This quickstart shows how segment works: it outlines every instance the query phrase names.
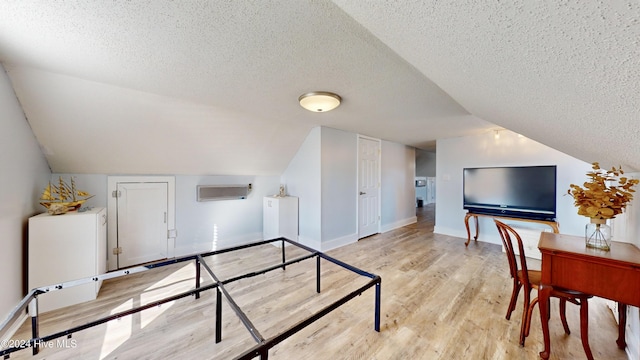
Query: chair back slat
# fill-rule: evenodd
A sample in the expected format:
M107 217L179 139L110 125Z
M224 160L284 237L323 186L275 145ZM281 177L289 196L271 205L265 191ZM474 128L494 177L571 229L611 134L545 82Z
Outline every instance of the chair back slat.
M526 259L523 242L519 234L512 228L508 225L494 219L496 225L506 251L512 277L517 275L518 270L521 270L523 279L527 284L530 284ZM516 245L518 250L518 255L516 255L515 250Z

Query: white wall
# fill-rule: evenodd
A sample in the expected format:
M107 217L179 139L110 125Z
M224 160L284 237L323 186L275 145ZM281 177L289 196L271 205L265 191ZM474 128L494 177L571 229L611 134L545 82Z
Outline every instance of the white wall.
M263 197L279 193L279 176L176 176L176 226L178 233L176 240L176 256L201 252L257 241L263 239ZM246 199L200 202L196 202L196 185L248 184L252 183L252 190Z
M28 218L43 209L37 202L47 183L50 173L49 167L23 113L4 68L0 64L0 166L2 170L0 174L0 244L0 273L2 277L0 296L0 323L25 295L26 286L23 282L26 271L26 254L27 224Z
M584 226L588 222L586 218L577 214L577 210L573 203L573 198L565 194L571 183L581 184L587 179L585 173L591 169L591 165L522 136L505 130L500 132L500 138L495 140L493 132L473 136L445 139L437 141L436 219L434 232L463 238L467 237L463 219L465 215L462 205L462 173L464 167L557 165L557 220L560 224L560 233L579 235L584 235ZM479 240L498 244L502 243L492 221L487 218L480 218L480 231ZM534 226L520 223L519 226Z
M312 129L284 172L281 177L281 182L286 185L287 194L298 197L299 203L299 242L316 249L321 249L321 128L317 127Z
M299 242L324 251L357 241L357 134L318 126L311 131L281 177L227 176L204 176L176 175L176 226L177 232L175 256L183 255L260 240L262 236L262 200L264 196L277 194L280 182L286 185L287 194L299 197ZM415 148L382 140L381 174L381 231L386 231L415 222ZM247 199L206 202L196 202L196 185L243 184L253 183L253 190ZM85 206L107 207L107 175L85 174L54 174L50 177L55 181L60 176L67 178L74 175L78 188L95 195Z
M381 231L384 232L413 223L417 221L416 214L415 175L415 149L404 145L382 140L382 150L381 171L382 175L381 184Z
M322 249L325 250L358 241L357 213L358 172L357 160L358 138L356 134L331 128L323 127L321 131L321 175L322 207L321 216L322 222L321 227Z
M276 194L279 188L279 176L219 176L175 175L176 195L176 224L177 236L175 242L175 255L179 256L212 250L241 244L262 239L262 207L263 197ZM96 196L86 201L85 206L100 207L107 207L107 175L99 174L60 174L56 173L51 176L53 182L61 176L67 180L71 175L75 177L77 187ZM252 190L247 199L200 202L196 201L196 185L213 185L246 184L252 183Z
M312 130L282 176L282 182L286 184L289 194L299 197L300 231L299 242L323 251L357 241L357 144L358 134L318 126ZM381 178L381 232L387 231L416 221L415 210L415 150L410 147L382 140Z
M423 150L419 149L416 149L415 164L416 162L416 176L421 177L436 177L436 153Z
M262 236L262 200L264 196L276 194L280 183L285 184L288 195L299 197L299 242L324 251L357 241L357 134L318 126L311 131L281 177L225 176L204 176L176 175L176 228L177 232L175 256L183 255L260 240ZM381 166L382 177L381 192L381 231L386 231L415 222L415 152L413 148L383 140ZM241 184L252 183L253 190L247 199L206 202L197 202L195 195L196 185L213 184ZM74 175L78 188L95 195L85 206L107 207L107 175L93 174L53 174L50 178L54 181L60 176L67 178Z

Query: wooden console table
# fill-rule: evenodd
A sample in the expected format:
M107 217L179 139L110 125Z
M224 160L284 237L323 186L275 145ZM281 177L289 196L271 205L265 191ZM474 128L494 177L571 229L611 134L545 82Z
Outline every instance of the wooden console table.
M469 218L473 217L475 225L475 233L474 240L477 241L479 233L478 217L485 217L516 221L529 222L543 224L551 227L554 233L559 233L559 224L555 221L536 220L519 218L502 216L480 214L468 212L467 213L464 220L467 233L468 237L465 245L466 247L470 243L471 237L470 229L469 224Z
M549 318L549 306L548 301L550 292L554 286L578 291L618 302L619 320L619 334L616 345L623 350L626 346L625 339L626 311L627 305L640 307L640 251L634 244L616 242L612 242L610 252L586 247L584 237L555 234L542 232L538 246L542 254L541 271L541 284L538 292L540 312L545 349L539 354L544 359L548 359L550 354L550 343L548 322Z

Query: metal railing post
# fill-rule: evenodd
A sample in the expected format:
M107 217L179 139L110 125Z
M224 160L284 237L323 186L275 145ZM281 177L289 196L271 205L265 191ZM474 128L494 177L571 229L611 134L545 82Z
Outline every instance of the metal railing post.
M216 327L215 342L220 344L222 337L222 296L221 292L219 288L216 288Z
M285 270L286 268L286 266L284 264L286 262L285 249L285 242L284 237L281 241L282 251L282 263L283 263L282 269Z
M380 332L380 314L381 292L381 278L380 278L378 283L376 283L375 288L375 306L374 313L375 311L374 318L374 327L375 331Z
M38 296L37 294L29 304L29 314L31 317L32 335L32 339L36 339L33 345L32 354L37 355L39 351L39 343L37 339L39 338L39 332L38 309Z
M197 290L198 288L199 290L200 286L201 268L200 257L196 257L195 262L196 269L195 280L195 286ZM195 292L195 298L198 299L200 298L200 291Z
M316 271L317 275L316 282L316 289L317 293L320 293L321 291L321 282L320 275L321 271L320 256L316 256Z

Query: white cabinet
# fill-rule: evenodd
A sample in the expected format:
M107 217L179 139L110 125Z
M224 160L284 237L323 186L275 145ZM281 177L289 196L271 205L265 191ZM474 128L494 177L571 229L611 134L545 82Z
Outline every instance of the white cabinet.
M283 237L293 241L298 241L298 197L285 196L287 197L265 197L263 201L263 238L266 240Z
M93 208L83 212L72 212L62 215L50 215L46 213L34 216L29 219L28 262L28 283L29 289L61 283L106 273L107 248L106 239L106 208ZM101 282L92 282L86 284L75 286L45 294L39 296L39 311L44 312L95 299L101 286Z

